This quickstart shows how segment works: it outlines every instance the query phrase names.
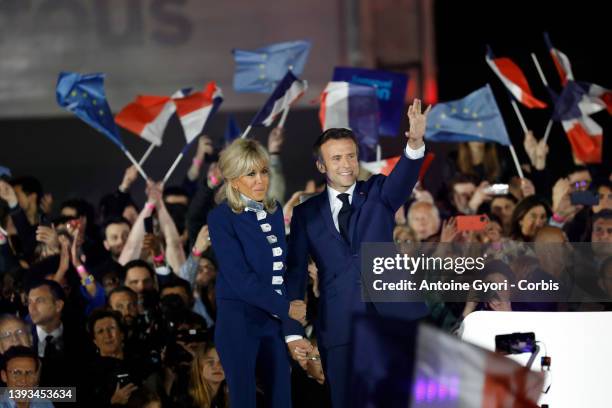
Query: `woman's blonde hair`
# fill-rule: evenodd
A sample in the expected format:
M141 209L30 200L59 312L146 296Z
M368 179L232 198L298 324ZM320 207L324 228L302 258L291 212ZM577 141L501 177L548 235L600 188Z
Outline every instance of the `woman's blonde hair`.
M189 394L197 407L211 407L212 403L215 398L212 387L202 375L207 354L211 350L216 349L213 343L206 343L206 344L198 346L191 364ZM229 407L229 399L227 394L222 400L224 403L224 408ZM228 393L226 388L223 383L217 393Z
M237 213L244 211L245 206L239 191L231 186L231 181L246 175L254 170L259 170L269 167L269 155L263 146L255 140L239 138L235 140L232 144L222 151L218 164L225 182L222 188L224 191L224 195L233 211ZM263 202L265 209L270 212L276 211L276 203L273 199L266 197Z

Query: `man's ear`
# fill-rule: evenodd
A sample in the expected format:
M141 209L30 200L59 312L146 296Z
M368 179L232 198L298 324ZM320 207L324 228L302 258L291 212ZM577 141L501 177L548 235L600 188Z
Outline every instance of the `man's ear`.
M0 373L0 376L3 382L6 384L8 379L7 377L7 373L3 368Z
M107 240L105 239L103 242L103 244L104 248L108 251L110 251L110 245L109 245Z
M322 163L320 158L318 158L315 163L317 168L320 173L324 174L326 173L326 169L325 164Z

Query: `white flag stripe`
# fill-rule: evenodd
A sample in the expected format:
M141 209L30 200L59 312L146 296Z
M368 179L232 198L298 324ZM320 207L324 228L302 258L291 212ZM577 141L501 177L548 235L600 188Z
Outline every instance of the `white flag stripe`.
M176 106L173 102L169 100L164 106L162 110L158 115L153 121L148 123L142 130L141 137L157 146L161 146L163 136L167 123L176 110Z
M349 128L349 84L346 82L330 82L324 90L325 95L325 117L324 130L331 128Z
M201 132L212 109L215 104L212 104L207 106L189 113L179 118L183 127L186 140L187 143L189 143L195 139Z
M285 108L289 106L302 95L307 88L307 81L298 81L293 82L290 87L285 93L282 98L277 99L274 103L272 110L266 119L262 123L267 127L271 126L272 123L278 114L280 114Z

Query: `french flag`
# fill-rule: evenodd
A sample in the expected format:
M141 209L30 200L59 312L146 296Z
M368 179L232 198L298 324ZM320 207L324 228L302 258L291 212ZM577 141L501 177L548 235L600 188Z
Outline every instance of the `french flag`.
M593 164L602 163L602 155L603 133L602 127L595 122L594 120L587 116L583 116L578 118L563 120L561 122L570 143L574 155L576 159L585 164Z
M361 161L360 164L361 167L366 170L370 173L375 175L378 174L382 174L388 176L391 172L397 163L400 159L400 156L397 156L378 161L368 162Z
M135 100L123 108L115 117L115 122L120 126L139 136L157 146L161 146L164 131L169 119L174 113L176 109L175 105L169 96L159 96L139 95Z
M554 64L561 78L562 85L564 85L570 80L574 80L574 78L569 59L566 55L553 46L548 33L544 33L544 39Z
M561 95L557 98L553 115L553 120L560 121L569 139L575 158L583 163L601 163L602 159L602 152L603 132L602 127L589 117L589 115L605 109L606 105L602 100L589 95L588 93L593 85L591 84L582 84L570 80L564 87Z
M328 83L320 98L320 105L319 118L323 130L334 128L347 128L353 131L361 147L366 147L370 150L360 149L360 159L367 159L369 154L376 147L379 138L378 129L380 120L378 100L375 87L359 85L341 81L333 81Z
M534 97L523 72L513 61L506 57L498 58L494 57L489 48L486 55L486 62L507 88L518 101L529 108L547 108L547 104Z
M123 108L115 117L115 123L159 147L162 143L163 134L170 118L176 113L181 121L187 145L201 133L209 117L217 110L223 99L221 91L214 82L210 82L201 92L192 93L190 88L179 90L172 97L164 96L158 96L140 95L132 102Z
M203 91L193 93L188 89L177 92L172 99L176 107L176 112L183 127L186 144L191 143L197 136L201 134L208 120L218 109L223 100L223 95L221 90L213 80L206 85Z
M298 79L291 71L288 71L281 81L280 81L271 95L250 124L250 126L263 126L267 127L271 126L277 116L287 109L302 96L307 88L307 81Z

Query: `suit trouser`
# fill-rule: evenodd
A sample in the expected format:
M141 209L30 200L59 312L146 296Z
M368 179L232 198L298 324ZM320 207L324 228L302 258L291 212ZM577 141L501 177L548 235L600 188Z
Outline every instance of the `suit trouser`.
M232 407L248 408L256 408L256 372L260 373L260 383L263 389L266 407L283 408L291 408L291 389L289 357L279 321L271 316L267 322L257 321L250 321L245 309L252 307L239 301L218 300L217 324L215 331L215 342L225 374L230 396L230 403Z
M319 347L326 381L328 381L330 390L332 405L333 408L341 408L348 407L349 401L349 396L348 383L350 378L349 371L352 356L351 353L351 344L346 344L329 348Z

